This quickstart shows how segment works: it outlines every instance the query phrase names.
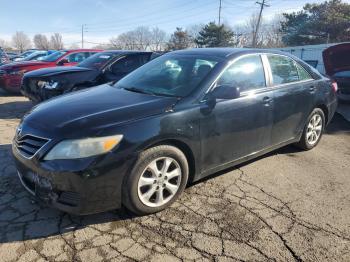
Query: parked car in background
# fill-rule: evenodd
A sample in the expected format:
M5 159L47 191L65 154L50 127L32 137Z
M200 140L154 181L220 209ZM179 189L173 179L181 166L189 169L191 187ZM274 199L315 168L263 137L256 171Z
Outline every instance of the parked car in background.
M320 140L325 127L331 120L337 106L337 99L333 83L301 60L283 53L256 49L206 48L172 52L161 56L138 68L113 85L107 84L62 96L38 105L22 119L15 136L12 149L20 181L29 192L53 206L70 213L83 214L95 213L124 206L138 214L147 214L157 212L171 205L180 195L189 181L197 181L213 173L254 158L293 142L305 150L313 149Z
M12 57L11 60L14 62L20 61L24 59L28 56L37 51L40 51L36 49L30 49L20 54L16 54L18 55Z
M4 50L0 47L0 65L8 63L10 61L8 56Z
M63 50L55 52L48 56L44 59L40 61L25 61L7 64L0 67L0 87L10 92L14 92L19 93L22 79L24 73L42 68L52 67L59 66L72 66L77 64L81 62L90 56L98 52L100 52L103 50L89 49L76 49L72 50Z
M102 84L113 81L117 81L137 68L159 55L157 53L141 51L123 51L117 50L115 51L107 51L95 54L77 65L73 67L57 67L41 69L29 72L25 74L22 83L21 91L23 95L35 102L39 102L62 94Z
M20 61L30 61L43 60L40 58L43 58L57 51L55 50L50 50L46 51L46 50L44 51L36 51L32 53L28 56L22 60Z
M18 57L18 53L12 52L6 52L6 53L10 60L11 62L17 55Z
M323 58L325 66L326 74L333 78L337 82L338 86L338 98L342 101L346 101L350 102L350 43L345 43L332 46L323 51Z

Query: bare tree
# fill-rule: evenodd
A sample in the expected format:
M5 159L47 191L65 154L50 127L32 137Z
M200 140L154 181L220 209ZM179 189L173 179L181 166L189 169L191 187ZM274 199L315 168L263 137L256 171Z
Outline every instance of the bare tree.
M153 35L153 31L151 32L148 27L144 27L142 26L140 27L139 27L134 30L123 33L116 37L111 38L110 41L111 46L117 49L136 50L144 50L151 49L151 45L154 44ZM158 46L160 41L158 40L162 38L162 34L161 32L157 30Z
M27 49L31 47L31 42L29 38L25 33L21 31L17 31L13 36L12 39L12 43L14 47L22 52Z
M157 27L156 27L152 29L151 34L152 43L151 44L151 49L154 51L161 51L165 49L166 43L166 32L162 30Z
M49 48L49 42L46 36L41 34L36 34L33 38L33 42L36 48L44 50L48 50Z
M140 50L146 50L150 47L152 40L152 34L148 27L141 26L139 27L138 27L133 31L131 33L135 40L136 44L135 49Z
M64 48L63 40L62 39L62 35L58 33L55 33L55 34L51 36L50 44L51 48L56 50L60 50Z
M283 15L276 14L274 18L269 21L266 25L264 25L263 29L265 37L264 42L264 47L270 48L279 47L283 47L284 45L283 41L282 40L282 35L281 31L282 21L284 21L284 19Z
M120 36L116 37L113 37L109 40L109 44L115 49L124 49L120 40Z
M205 24L194 24L189 26L188 26L186 30L191 38L192 39L194 39L198 38L199 34L200 31L204 28ZM199 47L194 41L193 43L193 47Z
M281 15L276 15L272 20L266 20L263 16L261 21L261 25L256 37L256 46L261 48L262 47L266 48L281 47L283 46L282 40L282 36L280 32L282 17ZM237 27L235 29L239 36L239 45L244 47L251 46L254 34L256 29L256 25L258 17L258 14L253 14L245 24Z
M7 41L3 39L0 39L0 47L4 49L4 50L8 50L11 49L11 44Z

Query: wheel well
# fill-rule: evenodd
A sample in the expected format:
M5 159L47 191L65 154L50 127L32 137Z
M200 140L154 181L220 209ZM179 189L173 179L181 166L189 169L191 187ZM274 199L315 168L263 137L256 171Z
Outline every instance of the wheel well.
M328 123L328 110L326 106L322 104L319 105L315 107L318 108L320 108L323 112L325 117L325 121L327 125Z
M186 157L189 167L189 177L188 181L190 184L193 180L195 175L196 169L195 164L195 160L194 155L190 147L185 143L181 141L173 139L167 139L169 140L164 140L151 145L147 147L147 149L155 146L162 145L170 145L176 147L182 151Z

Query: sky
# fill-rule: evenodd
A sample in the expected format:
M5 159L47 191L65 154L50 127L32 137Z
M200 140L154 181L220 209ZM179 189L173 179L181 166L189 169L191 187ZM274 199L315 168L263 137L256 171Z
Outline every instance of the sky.
M207 23L211 21L218 21L219 0L0 0L0 39L10 41L13 34L17 31L24 31L31 39L37 32L49 36L53 33L57 32L62 34L65 45L80 44L82 25L84 25L84 41L88 43L84 46L91 46L101 43L107 43L110 38L127 31L134 29L139 26L158 27L170 34L178 27L185 28L194 24ZM222 21L233 26L244 22L254 13L258 12L260 7L255 0L222 0ZM265 8L263 14L266 19L272 18L275 14L300 10L307 2L319 3L324 1L318 0L266 0L270 7ZM350 0L344 0L344 2L350 2Z

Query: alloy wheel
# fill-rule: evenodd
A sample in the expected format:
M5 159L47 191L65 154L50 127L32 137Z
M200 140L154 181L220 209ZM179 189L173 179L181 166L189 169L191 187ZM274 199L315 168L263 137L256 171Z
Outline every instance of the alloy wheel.
M314 114L311 118L308 124L307 128L306 137L308 144L313 145L317 143L321 135L323 126L322 119L321 115L317 114Z
M138 183L138 196L141 202L145 205L151 207L158 207L163 205L170 201L174 197L178 191L181 183L181 179L182 175L181 168L178 162L174 159L170 157L162 157L154 160L145 168L140 177Z

